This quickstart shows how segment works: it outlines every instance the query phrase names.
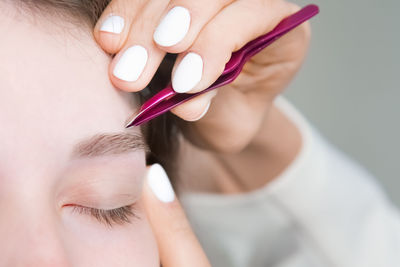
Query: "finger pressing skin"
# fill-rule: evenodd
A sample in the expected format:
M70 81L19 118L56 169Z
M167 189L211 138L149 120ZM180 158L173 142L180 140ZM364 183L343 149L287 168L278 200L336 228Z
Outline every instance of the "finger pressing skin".
M191 45L202 28L225 6L234 1L235 0L206 0L198 1L176 0L171 0L153 34L154 41L165 51L171 53L180 53L186 50Z
M121 49L125 42L130 31L130 27L133 20L139 12L144 5L144 1L118 0L112 0L104 11L96 24L94 31L94 36L96 40L103 50L111 54L115 54Z
M151 35L156 24L165 8L168 3L166 0L152 0L147 2L133 20L125 43L120 52L115 56L110 65L109 71L112 83L118 88L126 91L135 92L141 90L146 87L151 80L159 66L166 52L160 49L154 42Z
M163 267L206 267L210 266L208 260L195 235L192 230L179 202L176 198L168 177L161 165L154 164L148 168L147 178L143 190L143 201L147 216L150 222L158 244L161 262Z
M253 39L272 30L277 25L279 21L291 14L292 9L288 3L281 1L261 0L239 0L226 7L216 16L202 29L197 38L187 52L179 55L173 68L172 83L174 90L181 93L186 92L193 93L203 90L212 84L222 73L231 56L232 52L237 50Z

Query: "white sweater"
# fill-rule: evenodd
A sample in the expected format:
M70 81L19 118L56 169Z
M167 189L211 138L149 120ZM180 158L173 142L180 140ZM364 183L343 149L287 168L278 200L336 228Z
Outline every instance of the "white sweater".
M336 149L320 136L316 130L283 98L279 98L275 103L294 123L300 130L303 140L302 150L292 164L277 178L263 187L249 193L233 195L223 195L200 193L182 193L180 198L195 231L213 266L220 267L312 267L316 266L359 267L400 267L400 219L398 211L388 200L383 191L373 178L362 168Z

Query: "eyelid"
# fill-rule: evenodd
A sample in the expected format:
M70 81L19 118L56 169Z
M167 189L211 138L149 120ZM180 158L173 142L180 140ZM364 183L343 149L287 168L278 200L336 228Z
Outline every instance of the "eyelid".
M69 203L75 203L83 206L110 209L116 208L136 202L140 197L142 192L142 188L145 172L141 171L140 164L131 160L126 160L111 159L109 160L97 160L89 162L75 161L65 170L60 178L59 191L56 193L59 207Z
M107 226L111 227L115 225L124 225L132 222L133 219L142 219L138 215L134 208L134 204L128 205L113 209L104 209L94 208L78 205L68 204L63 207L71 207L73 212L77 212L77 213L90 216L94 218L99 222Z
M110 210L116 209L125 206L131 206L128 204L134 203L138 200L140 196L122 193L120 194L115 194L111 193L101 192L86 193L86 189L81 192L78 191L73 193L68 196L70 198L61 201L61 206L79 206L91 208L95 209ZM65 204L63 203L75 203L73 204Z

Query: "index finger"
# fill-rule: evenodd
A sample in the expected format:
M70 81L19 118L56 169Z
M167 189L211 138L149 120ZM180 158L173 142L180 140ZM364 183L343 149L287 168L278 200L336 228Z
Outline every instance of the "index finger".
M157 240L161 261L163 267L207 267L211 266L200 244L192 230L181 206L175 195L166 173L160 164L153 164L148 170L146 182L143 190L143 200L146 213L151 224Z

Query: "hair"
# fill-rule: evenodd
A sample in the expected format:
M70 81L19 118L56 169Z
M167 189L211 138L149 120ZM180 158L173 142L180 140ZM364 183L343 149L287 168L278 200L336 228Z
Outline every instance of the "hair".
M179 147L179 134L178 121L182 120L169 112L168 112L142 125L141 130L149 150L146 155L147 164L159 163L163 166L174 184L174 179L177 175L177 169L175 165ZM33 14L39 12L44 15L49 15L54 17L60 17L64 20L70 20L70 22L76 22L83 27L86 25L92 29L108 4L112 0L12 0L12 3L17 5L24 10L33 11ZM139 96L140 102L142 104L153 95L168 84L171 71L177 55L167 53L165 57L153 78L147 87L151 94L134 93Z

